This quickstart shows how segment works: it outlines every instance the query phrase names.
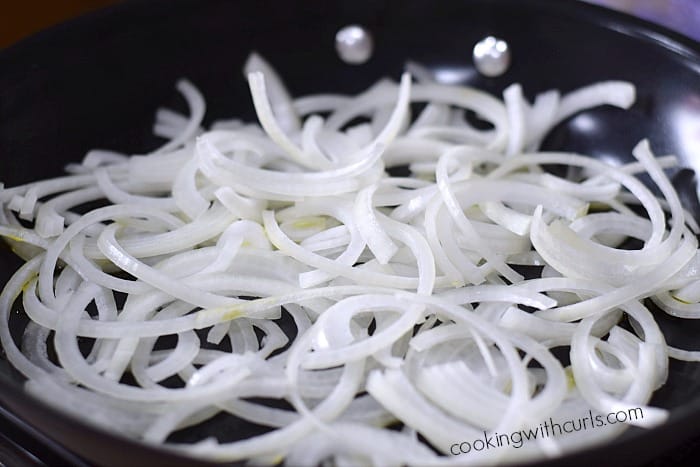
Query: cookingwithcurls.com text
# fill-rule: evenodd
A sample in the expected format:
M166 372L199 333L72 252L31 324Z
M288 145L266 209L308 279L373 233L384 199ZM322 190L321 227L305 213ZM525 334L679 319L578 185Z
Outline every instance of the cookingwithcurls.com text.
M571 419L558 423L551 418L547 421L540 423L538 427L525 429L509 433L493 433L483 432L483 438L479 438L469 441L465 441L451 445L450 452L454 455L461 455L496 448L506 447L521 448L526 441L530 441L577 432L590 429L599 428L609 425L643 419L643 409L638 407L605 414L594 414L589 410L588 416L576 419Z

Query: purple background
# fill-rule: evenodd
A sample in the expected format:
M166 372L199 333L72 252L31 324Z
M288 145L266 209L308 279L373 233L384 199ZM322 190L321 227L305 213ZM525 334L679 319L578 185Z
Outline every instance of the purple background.
M700 0L584 0L590 3L597 4L610 7L663 25L700 41Z

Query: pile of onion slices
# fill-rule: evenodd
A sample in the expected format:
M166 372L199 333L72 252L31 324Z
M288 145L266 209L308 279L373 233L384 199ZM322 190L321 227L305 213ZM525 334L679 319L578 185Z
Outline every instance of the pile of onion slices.
M543 423L642 407L644 416L630 423L650 428L666 421L668 411L649 405L652 393L666 382L669 357L700 361L700 353L668 346L648 304L676 317L700 318L700 265L695 220L685 211L665 171L677 165L674 156L655 157L647 140L630 149L636 161L616 166L584 155L537 150L551 128L578 112L605 104L626 110L636 99L633 84L605 81L567 93L545 92L528 101L517 83L507 88L500 99L474 88L436 83L429 70L412 63L398 83L384 79L359 95L321 94L292 98L273 68L254 54L244 67L259 124L227 119L204 129L205 99L188 80L176 83L190 111L158 110L154 132L168 141L148 155L127 155L104 150L91 150L81 162L69 165L65 176L0 190L0 235L24 261L0 295L0 340L8 361L26 377L26 389L34 396L103 428L204 459L292 465L480 465L555 456L612 439L629 426L624 423L454 456L450 446L492 433L513 433ZM204 428L214 421L254 427L226 435ZM18 312L28 318L19 338L11 334ZM639 180L646 173L655 189Z

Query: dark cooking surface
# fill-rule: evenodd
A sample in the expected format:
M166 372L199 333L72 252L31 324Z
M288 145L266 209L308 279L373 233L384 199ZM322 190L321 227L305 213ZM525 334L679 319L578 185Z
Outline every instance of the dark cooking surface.
M351 93L361 90L383 75L398 76L407 57L437 70L467 72L467 81L496 93L512 81L520 81L529 95L554 87L567 90L602 79L629 79L639 86L639 102L627 113L613 109L598 109L572 119L552 134L547 147L577 150L597 157L629 160L629 150L640 138L649 136L657 153L677 153L688 166L700 169L700 115L700 61L696 44L629 18L584 5L558 1L482 0L443 2L399 1L338 3L315 1L208 1L206 8L191 0L160 0L128 3L30 39L0 54L0 177L9 185L58 174L67 161L80 159L87 149L101 147L132 152L146 151L156 143L150 132L154 111L160 105L179 105L172 87L176 79L186 75L208 98L208 120L238 114L244 108L251 119L248 93L239 70L249 50L255 48L279 68L294 94L342 89ZM672 363L670 384L655 397L657 404L674 409L669 424L652 432L632 431L615 444L566 460L584 465L596 460L626 464L660 457L663 464L688 451L696 459L697 441L691 441L676 449L672 446L698 434L697 417L700 413L700 372L697 365ZM90 460L114 464L173 464L178 460L93 430L54 414L22 394L19 379L0 357L0 427L13 426L14 412ZM511 42L514 58L512 69L503 78L486 80L468 73L471 45L486 34L496 34ZM361 68L344 66L335 55L331 38L339 27L355 22L366 24L374 33L377 46L375 57ZM662 324L677 345L692 347L695 323L668 321ZM44 440L41 460L47 464L79 462L60 447ZM27 456L0 436L0 456L9 451L12 466ZM9 276L8 256L0 256L0 283ZM23 433L20 424L18 444L31 445L32 433ZM247 20L265 12L264 21Z

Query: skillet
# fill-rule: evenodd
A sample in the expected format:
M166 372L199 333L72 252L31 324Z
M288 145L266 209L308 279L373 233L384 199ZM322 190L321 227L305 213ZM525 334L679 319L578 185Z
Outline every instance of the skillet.
M247 87L240 70L250 50L257 50L278 69L294 95L327 91L360 92L382 76L398 77L407 58L423 64L437 72L461 72L465 83L499 94L509 83L520 82L529 98L551 87L566 91L603 79L629 80L637 86L638 101L629 112L600 107L563 122L546 138L545 149L572 150L608 160L631 161L630 149L641 139L648 136L658 154L674 153L691 169L700 170L700 45L663 28L611 11L574 1L540 0L401 1L397 0L341 2L249 0L231 1L154 0L125 2L36 35L0 53L0 178L8 186L60 174L65 163L80 160L88 149L98 147L133 153L147 152L159 142L150 131L157 106L183 107L172 87L178 78L187 77L203 91L208 103L206 122L235 115L253 119ZM105 465L192 465L192 461L92 428L23 394L21 376L0 356L0 407L90 463ZM629 430L623 437L607 445L551 461L550 464L641 463L700 433L696 421L700 411L700 365L672 361L667 385L656 394L652 403L672 410L667 424L649 431ZM513 57L512 66L502 77L486 78L473 71L470 55L475 42L492 33L510 42ZM373 34L376 46L372 59L360 66L345 65L336 55L333 38L339 28L352 23L364 24ZM664 318L661 325L670 344L692 349L700 325ZM681 170L673 177L687 205L698 217L695 173ZM0 282L5 282L19 262L4 249L0 257ZM245 437L246 426L213 426L210 430L228 430Z

